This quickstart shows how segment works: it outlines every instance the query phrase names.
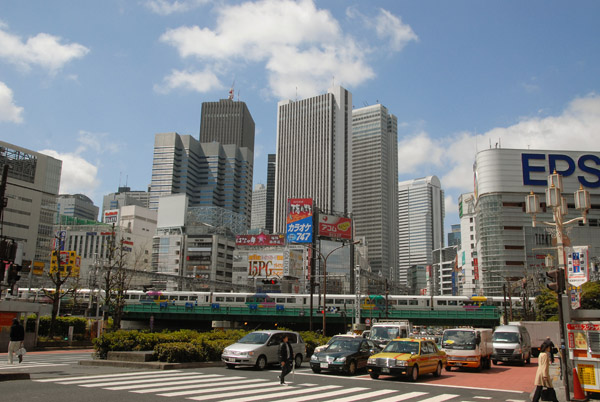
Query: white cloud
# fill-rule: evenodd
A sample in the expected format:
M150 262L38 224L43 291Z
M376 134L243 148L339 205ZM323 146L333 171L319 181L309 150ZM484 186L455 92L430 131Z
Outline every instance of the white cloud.
M109 138L109 133L95 133L83 130L79 130L77 141L80 144L74 154L80 154L89 150L93 151L94 154L101 154L107 152L113 154L119 152L122 147L119 143Z
M211 0L177 0L173 1L165 0L149 0L144 3L146 7L155 13L164 16L176 13L181 13L189 11L193 9L201 6L208 3Z
M414 32L410 26L403 23L400 17L395 16L388 11L380 8L380 12L375 21L375 29L377 34L380 39L389 39L390 46L394 50L399 51L409 42L418 40L418 36Z
M88 194L92 193L99 185L98 174L98 168L94 165L87 161L76 153L62 153L52 150L41 150L40 153L62 160L62 167L60 189L60 194L73 194L77 193Z
M439 166L442 164L445 151L442 145L430 137L426 132L420 132L412 136L403 140L398 142L398 166L400 175L408 173L416 172L421 166L425 165L429 167L434 166Z
M458 211L458 206L457 199L451 195L445 195L444 199L445 205L445 209L446 215L457 213L455 212Z
M4 121L16 123L20 123L23 122L23 107L17 106L16 105L13 98L13 91L4 83L0 81L0 122Z
M47 69L54 72L60 69L69 62L75 59L84 57L90 50L84 46L76 43L68 44L61 44L62 38L45 33L40 33L24 41L19 37L8 32L6 24L0 24L0 59L3 59L22 68L27 69L34 65Z
M155 85L154 90L159 93L167 93L174 89L178 88L200 92L207 92L216 89L221 89L223 86L216 75L207 68L204 72L196 72L172 70L171 74L169 76L165 77L162 85Z
M343 32L337 20L326 10L318 9L312 0L261 0L229 6L221 6L215 9L217 16L215 29L196 26L186 26L166 31L161 37L161 41L175 47L182 58L194 58L202 62L217 61L232 68L247 63L266 63L270 93L280 98L288 98L312 96L330 87L333 80L342 85L357 86L374 77L374 72L365 59L369 51L356 40ZM413 32L410 28L388 12L381 11L386 24L380 34L389 37L397 50L401 48L402 41L412 40L402 30Z

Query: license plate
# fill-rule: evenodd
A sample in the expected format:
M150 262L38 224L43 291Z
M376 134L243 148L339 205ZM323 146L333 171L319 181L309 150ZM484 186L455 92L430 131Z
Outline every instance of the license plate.
M320 363L320 367L323 368L328 368L328 363Z
M462 363L454 363L455 366L462 366Z
M382 368L382 373L390 373L390 369L388 368Z
M503 358L500 360L504 361L508 361L508 358Z
M237 360L234 358L229 358L229 360L228 358L229 362L234 362Z

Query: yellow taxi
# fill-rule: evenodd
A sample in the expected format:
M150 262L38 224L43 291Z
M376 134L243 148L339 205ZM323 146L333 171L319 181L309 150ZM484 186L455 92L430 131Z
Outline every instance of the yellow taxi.
M441 375L443 369L447 363L446 353L438 349L436 344L432 340L416 338L398 338L389 342L381 353L373 355L368 359L367 369L372 379L377 379L380 375L403 376L407 376L413 381L417 380L420 374L432 373L436 377Z

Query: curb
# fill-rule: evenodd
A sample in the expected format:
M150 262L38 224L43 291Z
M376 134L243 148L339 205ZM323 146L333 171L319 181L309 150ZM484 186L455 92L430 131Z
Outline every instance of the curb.
M120 367L127 368L152 369L157 370L169 370L182 369L224 366L224 363L219 361L213 362L198 362L178 363L156 362L135 362L129 361L107 360L89 360L79 361L79 365L86 366Z

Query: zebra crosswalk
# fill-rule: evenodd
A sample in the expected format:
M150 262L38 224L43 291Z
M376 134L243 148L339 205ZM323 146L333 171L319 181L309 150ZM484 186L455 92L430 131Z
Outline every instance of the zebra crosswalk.
M470 399L464 399L455 393L437 393L424 391L403 392L392 384L391 388L375 389L355 383L350 386L335 384L322 385L310 383L292 384L283 387L276 381L263 378L249 378L237 375L214 374L177 370L166 372L146 371L111 374L39 379L34 381L39 382L134 393L196 401L227 401L246 402L259 401L263 402L284 400L288 402L320 401L337 402L364 402L368 401L391 402L405 401L410 402L440 402L449 401L461 402Z
M91 353L79 353L75 354L66 354L62 355L58 354L27 354L22 363L18 363L16 356L14 359L14 364L8 364L7 357L6 355L2 356L3 361L0 361L0 371L5 371L19 369L30 369L59 366L76 365L82 360L87 359L92 359Z

